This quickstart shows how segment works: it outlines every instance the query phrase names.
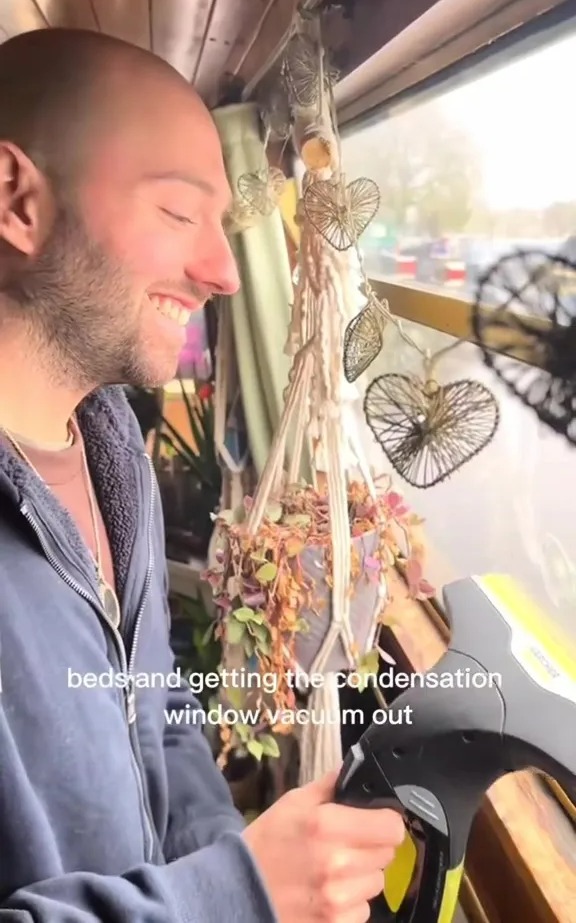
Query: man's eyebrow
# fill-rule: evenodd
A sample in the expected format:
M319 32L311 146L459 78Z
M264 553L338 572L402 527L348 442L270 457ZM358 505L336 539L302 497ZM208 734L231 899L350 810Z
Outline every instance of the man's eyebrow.
M167 171L146 174L144 178L147 181L179 181L193 186L210 195L215 195L216 191L212 185L206 181L192 174L180 171Z

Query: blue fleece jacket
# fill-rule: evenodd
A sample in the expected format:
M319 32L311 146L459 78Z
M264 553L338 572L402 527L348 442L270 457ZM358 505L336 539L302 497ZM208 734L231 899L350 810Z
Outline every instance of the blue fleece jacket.
M163 519L154 471L145 451L138 425L121 388L98 391L83 403L78 414L96 490L111 541L123 616L119 632L109 626L99 603L94 565L70 516L10 448L0 445L0 917L3 923L214 923L229 919L239 923L277 923L257 869L240 835L245 823L233 805L227 785L214 761L200 722L167 723L165 710L201 708L185 684L176 690L156 681L152 688L126 680L128 676L168 675L175 669L170 645ZM88 675L109 676L112 668L117 682L90 684ZM84 677L80 688L74 674Z

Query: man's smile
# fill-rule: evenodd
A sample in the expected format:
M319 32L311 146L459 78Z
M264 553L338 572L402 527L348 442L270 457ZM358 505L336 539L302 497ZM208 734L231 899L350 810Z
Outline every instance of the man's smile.
M181 301L169 296L152 295L148 297L152 305L165 317L173 321L182 327L186 326L195 308L185 305Z

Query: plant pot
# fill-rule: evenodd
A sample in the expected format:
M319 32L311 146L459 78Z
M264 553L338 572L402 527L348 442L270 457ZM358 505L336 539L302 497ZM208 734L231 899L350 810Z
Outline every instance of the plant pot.
M323 549L309 546L300 553L300 566L302 574L313 587L314 608L303 609L300 614L309 626L307 631L298 632L295 638L295 654L299 669L306 673L310 671L328 631L332 616L332 591L326 579ZM378 581L367 567L362 566L362 574L355 583L351 597L349 614L352 634L361 654L367 652L372 645L377 626L376 619L381 602ZM378 548L378 536L375 530L352 539L352 548L363 564L366 558L373 558ZM335 642L323 672L342 672L351 667L341 640Z

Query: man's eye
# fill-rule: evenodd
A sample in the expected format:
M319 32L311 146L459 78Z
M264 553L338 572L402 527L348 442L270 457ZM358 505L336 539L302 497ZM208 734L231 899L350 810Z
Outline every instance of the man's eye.
M169 210L161 207L161 211L163 212L173 219L180 223L187 224L195 224L192 220L185 216L180 215Z

